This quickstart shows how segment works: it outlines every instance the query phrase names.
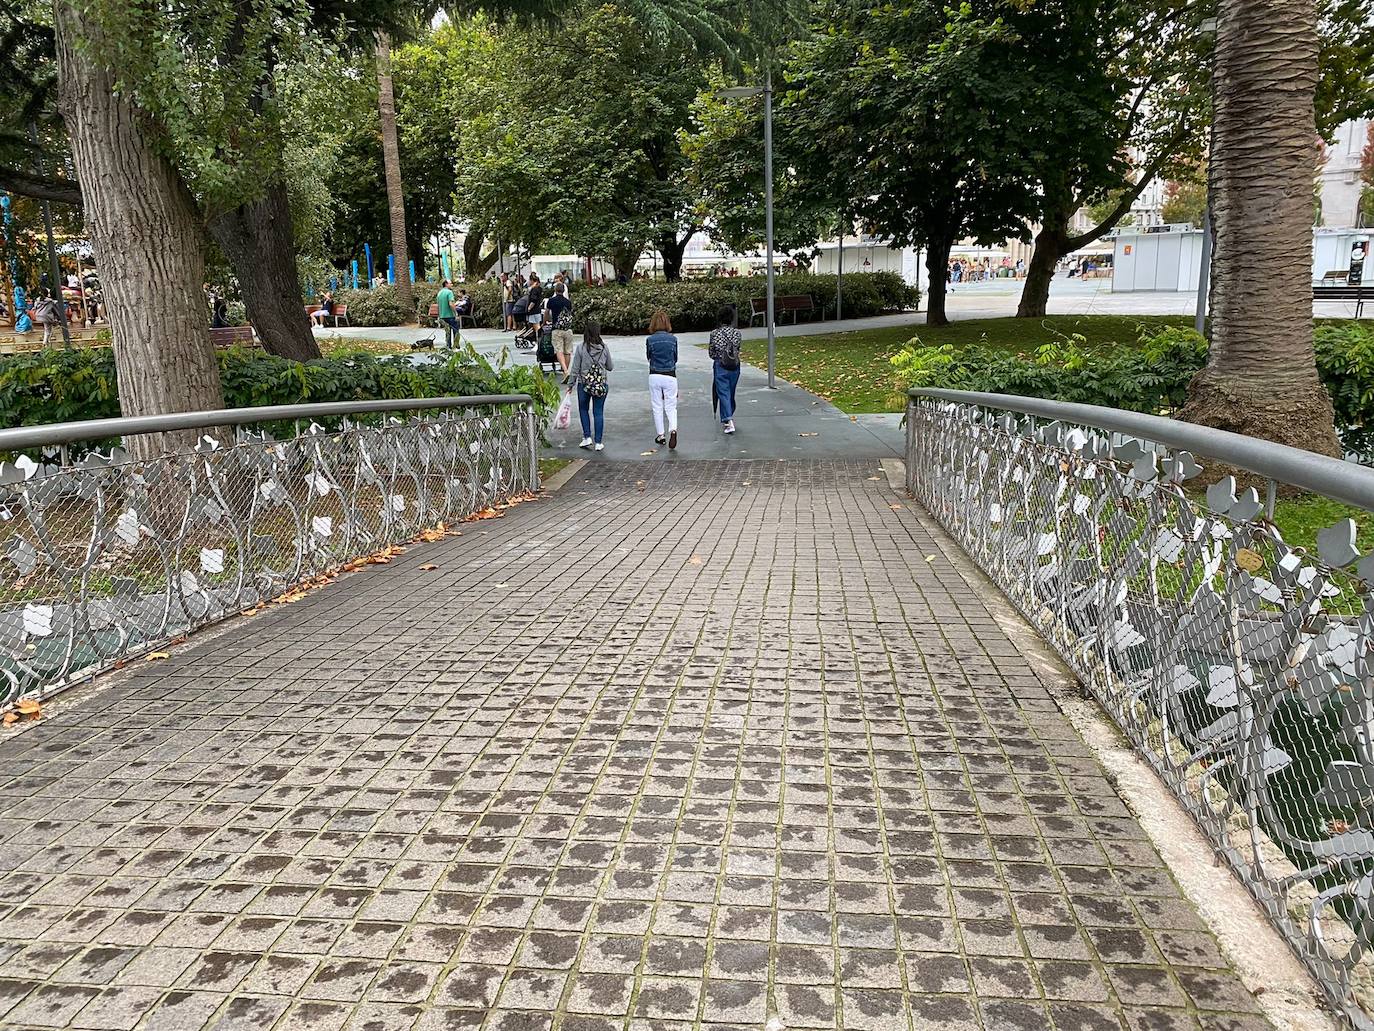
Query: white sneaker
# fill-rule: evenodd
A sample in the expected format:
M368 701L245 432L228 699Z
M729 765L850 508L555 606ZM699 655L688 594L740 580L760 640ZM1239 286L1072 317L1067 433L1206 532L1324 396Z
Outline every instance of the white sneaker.
M595 451L599 452L604 450L604 443L596 443L594 447Z
M591 447L593 443L592 437L586 437L580 442L579 447L585 449Z
M724 423L723 432L728 435L735 433L735 427L732 419Z

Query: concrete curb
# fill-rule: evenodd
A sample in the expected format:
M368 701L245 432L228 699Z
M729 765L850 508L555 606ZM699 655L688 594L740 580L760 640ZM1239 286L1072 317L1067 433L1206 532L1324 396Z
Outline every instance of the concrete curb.
M547 479L541 482L541 492L548 493L556 492L566 485L588 462L584 459L574 459Z
M1332 1016L1320 988L1245 889L1215 855L1209 842L1159 777L1136 753L1104 710L1088 697L1077 678L954 540L922 507L912 509L923 528L949 545L943 553L1050 689L1061 711L1095 755L1182 890L1217 939L1221 951L1276 1031L1339 1031L1344 1026ZM892 487L906 498L905 464L898 460L883 460L883 468Z

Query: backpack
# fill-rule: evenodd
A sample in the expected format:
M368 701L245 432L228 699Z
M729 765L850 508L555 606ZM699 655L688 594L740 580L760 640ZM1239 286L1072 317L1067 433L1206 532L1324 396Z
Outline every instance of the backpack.
M720 350L720 358L718 359L722 367L730 371L734 371L740 369L741 365L740 360L740 346L743 341L737 341L734 347L723 345Z
M605 368L596 360L584 352L584 359L580 374L581 384L583 388L590 397L598 398L608 396L608 381Z
M555 323L554 328L561 331L571 331L573 327L573 317L571 307L563 311L558 317Z

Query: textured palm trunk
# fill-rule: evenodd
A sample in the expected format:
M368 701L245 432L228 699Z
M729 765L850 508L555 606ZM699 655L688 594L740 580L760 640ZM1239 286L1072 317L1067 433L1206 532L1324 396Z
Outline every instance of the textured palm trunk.
M1329 395L1320 381L1315 364L1311 297L1313 200L1312 143L1316 133L1313 102L1318 73L1317 16L1313 0L1224 0L1220 7L1214 73L1215 115L1209 172L1216 237L1213 271L1213 333L1208 364L1192 381L1183 416L1192 421L1333 455L1340 453Z
M284 182L271 183L262 197L210 219L210 232L233 267L241 289L247 316L268 352L299 361L321 357L300 297L288 193Z
M380 121L387 192L392 251L395 261L395 287L402 303L409 310L415 304L407 261L408 251L405 207L399 153L396 117L388 36L381 34L376 49Z
M203 291L203 238L197 205L174 168L156 150L145 117L126 99L116 93L114 75L91 59L84 43L94 39L94 29L71 4L55 4L60 96L81 190L86 222L99 268L113 344L122 414L129 416L223 408L223 398L218 363L209 338L207 306ZM194 444L201 433L187 431L130 438L128 445L133 456L143 458Z

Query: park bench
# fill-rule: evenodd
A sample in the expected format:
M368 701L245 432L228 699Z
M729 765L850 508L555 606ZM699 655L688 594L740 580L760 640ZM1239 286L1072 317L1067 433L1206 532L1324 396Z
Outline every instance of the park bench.
M1354 318L1362 317L1365 300L1374 299L1374 288L1362 283L1355 285L1327 285L1320 283L1313 285L1313 301L1355 302Z
M813 298L809 295L783 295L775 298L774 307L776 316L786 312L792 312L794 325L800 312L811 313L817 311ZM751 307L750 326L757 319L766 319L767 303L767 298L751 298Z
M225 348L238 344L254 345L255 341L255 334L251 326L239 326L210 328L210 338L213 346L217 348Z
M333 313L329 317L333 318L336 329L340 325L340 321L347 325L351 325L348 318L348 306L345 304L336 304ZM322 305L317 303L305 305L306 316L311 317L313 323L313 315L322 308Z
M461 314L456 316L458 323L459 329L463 329L465 322L469 328L476 328L477 318L478 313L475 304L471 312L465 315ZM431 303L428 312L428 317L431 324L437 325L438 321L438 303Z

